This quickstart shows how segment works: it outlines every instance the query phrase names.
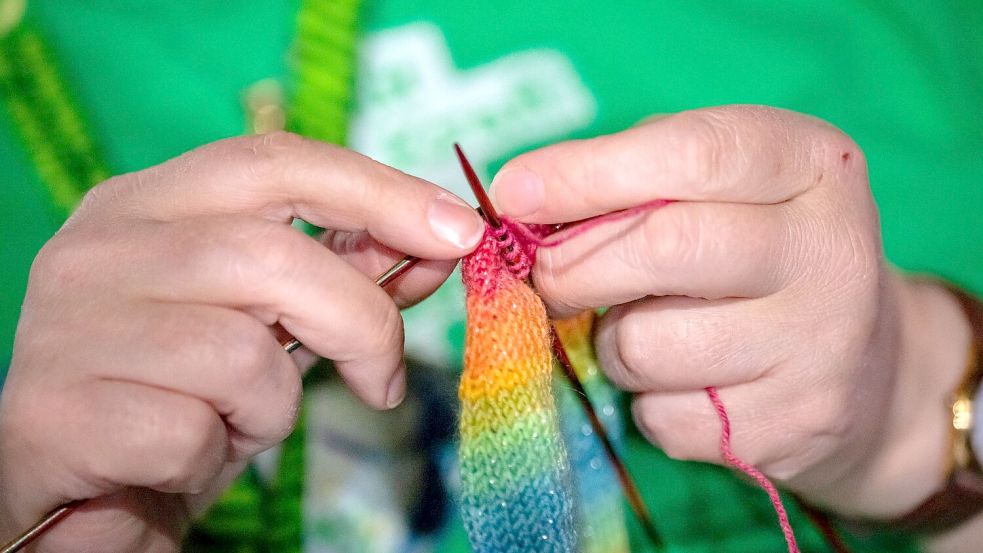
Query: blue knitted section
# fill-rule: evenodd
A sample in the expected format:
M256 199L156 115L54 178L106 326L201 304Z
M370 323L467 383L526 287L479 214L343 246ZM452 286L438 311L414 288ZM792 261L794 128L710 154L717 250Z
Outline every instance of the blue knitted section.
M561 492L562 483L558 473L554 472L511 489L496 488L493 494L479 496L464 496L463 501L463 513L468 533L475 538L472 542L475 553L572 553L576 551L575 535L571 528L572 510L567 494Z

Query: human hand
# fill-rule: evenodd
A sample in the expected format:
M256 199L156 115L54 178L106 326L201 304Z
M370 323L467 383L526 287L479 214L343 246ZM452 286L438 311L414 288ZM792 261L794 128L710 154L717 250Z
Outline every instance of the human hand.
M612 221L538 253L532 279L554 315L563 317L584 309L609 306L596 335L599 359L614 383L634 393L633 411L639 430L673 457L723 462L718 448L721 425L703 390L714 385L730 411L735 453L812 501L855 516L893 516L910 509L941 484L946 424L943 398L957 383L969 332L952 299L938 288L905 282L887 267L882 255L877 215L861 150L845 134L813 117L751 105L692 111L657 119L615 135L559 144L520 156L504 166L491 187L500 211L526 224L576 221L660 199L677 201L645 215Z
M435 289L481 237L485 226L473 209L439 188L343 149L279 133L217 142L153 168L111 179L93 189L61 231L43 248L33 266L10 369L0 404L0 534L8 539L58 505L74 499L95 497L39 540L38 551L175 551L192 515L201 512L252 456L285 438L295 421L301 390L301 370L272 336L269 326L278 321L314 353L331 359L354 393L379 409L399 402L405 390L401 321L397 307L415 302ZM389 288L392 298L371 279L403 255L399 251L429 259ZM288 225L295 217L329 229L324 246Z

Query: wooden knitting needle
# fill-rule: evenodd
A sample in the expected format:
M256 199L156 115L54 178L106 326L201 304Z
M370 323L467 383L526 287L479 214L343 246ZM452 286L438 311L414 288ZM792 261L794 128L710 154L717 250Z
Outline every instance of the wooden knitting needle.
M34 525L0 549L0 553L16 553L37 539L87 501L83 499L73 501L59 507L45 515ZM375 283L381 287L386 287L408 271L419 262L420 258L412 256L406 256L376 278ZM289 353L299 348L302 344L277 322L272 329L276 338L282 347Z
M554 325L551 320L550 328L553 339L552 345L555 355L583 408L594 432L601 442L607 456L614 468L624 493L634 513L651 543L658 549L663 548L663 541L654 524L637 486L623 461L618 454L582 383L574 370ZM458 144L454 143L454 147L470 187L480 206L479 211L488 224L496 229L502 228L502 222L475 171Z
M614 447L592 404L585 388L576 373L556 330L555 326L551 323L552 343L553 351L567 378L571 384L575 395L586 413L592 428L599 437L606 454L611 461L626 497L644 532L652 544L658 549L663 547L663 542L660 535L655 526L638 488Z

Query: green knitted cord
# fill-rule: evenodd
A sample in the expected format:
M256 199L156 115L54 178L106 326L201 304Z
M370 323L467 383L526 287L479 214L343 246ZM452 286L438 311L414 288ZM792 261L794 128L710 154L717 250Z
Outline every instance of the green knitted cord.
M23 23L0 39L0 96L10 113L41 180L45 185L58 212L52 215L59 221L68 217L89 188L109 177L110 173L88 130L77 104L59 70L59 66L40 33L28 23Z
M294 72L293 95L288 115L288 128L302 135L333 144L345 145L350 107L353 95L356 37L356 22L361 0L302 0L297 22L297 34L291 60Z

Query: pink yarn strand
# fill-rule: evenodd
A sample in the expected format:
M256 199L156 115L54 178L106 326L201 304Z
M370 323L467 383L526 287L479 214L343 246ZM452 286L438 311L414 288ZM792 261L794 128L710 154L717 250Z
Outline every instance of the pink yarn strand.
M789 519L787 512L777 489L771 481L755 467L736 456L731 447L730 438L730 423L728 414L724 405L719 396L715 387L706 387L705 391L717 413L722 426L720 441L720 451L725 460L729 465L745 474L757 482L759 486L765 490L773 506L786 541L789 553L800 553Z
M655 210L671 203L673 200L658 199L630 208L609 213L586 220L546 237L539 236L525 225L510 221L515 228L521 235L523 240L536 246L547 248L557 246L596 227L607 223L624 219L646 212Z

